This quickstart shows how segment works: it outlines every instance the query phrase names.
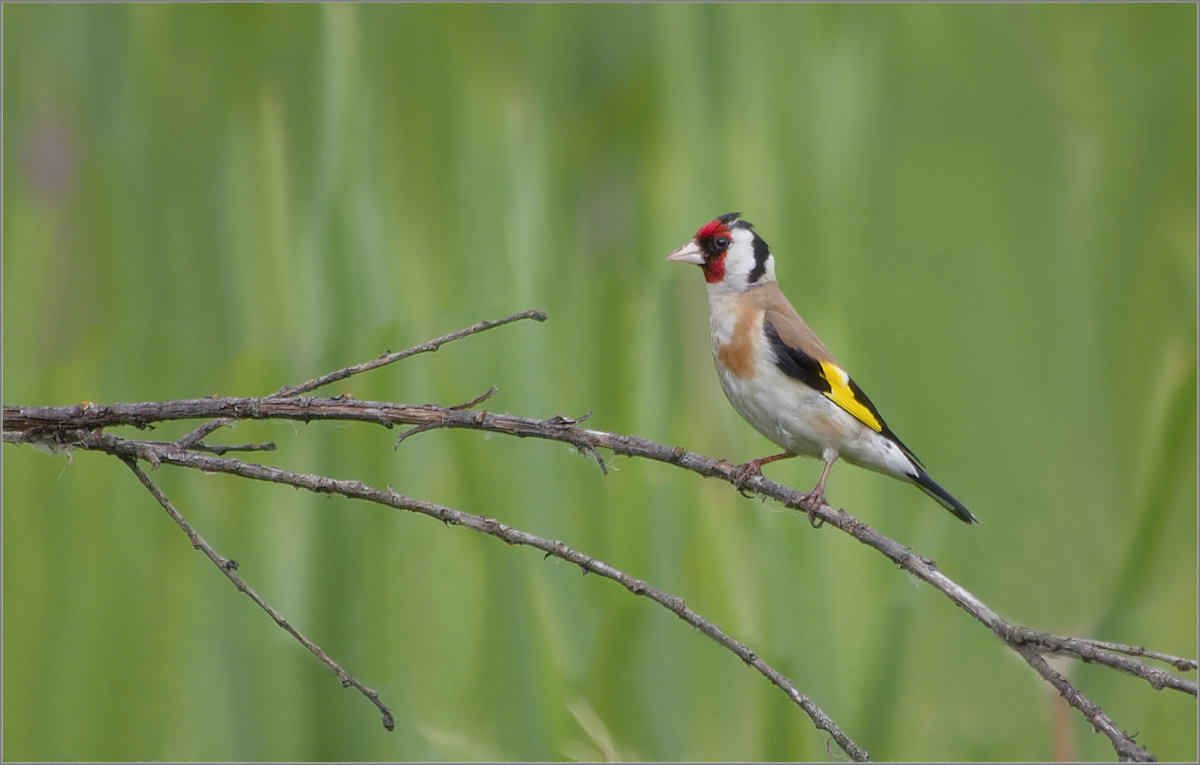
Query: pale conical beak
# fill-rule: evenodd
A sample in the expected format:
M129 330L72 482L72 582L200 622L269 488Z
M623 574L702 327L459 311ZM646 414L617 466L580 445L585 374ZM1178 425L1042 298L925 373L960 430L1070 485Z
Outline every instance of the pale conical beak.
M686 263L700 265L704 265L704 252L696 241L693 240L674 251L666 260L669 262Z

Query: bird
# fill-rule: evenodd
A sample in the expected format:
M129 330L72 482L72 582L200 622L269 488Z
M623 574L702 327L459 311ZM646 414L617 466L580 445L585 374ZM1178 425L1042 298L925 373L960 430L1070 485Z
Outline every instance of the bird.
M700 265L707 285L712 353L721 386L732 407L758 432L783 449L782 453L751 460L735 468L731 476L739 489L760 473L763 465L782 459L804 455L824 460L824 468L814 489L801 495L801 504L809 508L809 520L814 522L815 507L825 504L825 486L831 467L837 459L912 483L968 525L979 520L962 504L930 477L920 460L891 430L871 401L799 315L776 282L775 259L769 246L740 213L728 213L705 223L691 240L668 255L667 262Z

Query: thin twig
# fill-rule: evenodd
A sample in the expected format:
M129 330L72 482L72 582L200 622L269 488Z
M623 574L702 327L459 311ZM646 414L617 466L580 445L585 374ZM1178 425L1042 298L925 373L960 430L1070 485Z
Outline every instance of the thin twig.
M138 458L154 464L172 464L211 473L222 472L252 479L288 485L318 493L332 493L416 512L450 524L463 526L495 537L511 545L529 546L578 566L586 573L594 573L618 583L634 594L644 596L664 607L757 670L781 690L811 718L816 727L827 732L844 752L855 761L869 761L868 754L843 732L819 706L799 690L791 680L764 661L753 651L687 606L681 598L666 593L599 560L574 549L560 541L546 539L512 527L494 519L407 497L388 488L385 492L356 481L342 481L321 476L299 473L231 458L212 457L176 449L173 444L129 440L96 431L87 439L86 448L109 453L126 461L181 526L199 549L203 549L222 571L276 620L344 678L350 677L316 647L296 632L272 609L229 571L224 559L211 550L195 533L136 465ZM390 717L371 691L351 681L385 712L385 726Z
M1141 655L1174 664L1183 671L1194 668L1194 661L1147 651L1143 648L1099 641L1060 636L1024 628L1015 629L1011 639L1044 652L1073 657L1089 663L1100 663L1144 679L1155 689L1171 688L1196 696L1198 684L1126 656L1131 655Z
M493 385L488 390L476 397L466 402L448 408L458 410L465 410L472 409L492 397L499 389Z
M393 449L397 449L403 441L410 437L419 433L440 428L444 424L441 422L432 422L415 426L401 433L394 442ZM482 394L466 402L448 408L454 410L468 410L487 400L499 390L494 385Z
M235 572L238 566L236 562L220 555L207 543L174 506L165 494L140 467L135 456L128 454L117 454L188 537L194 548L202 551L231 582L274 620L277 625L289 633L335 673L343 687L354 687L376 706L382 715L382 724L386 730L393 731L395 726L394 718L390 710L379 698L378 693L360 682L319 646L310 640L284 618L282 614L271 606ZM165 452L172 448L164 443L160 449ZM154 464L165 460L159 458Z
M1102 649L1132 656L1141 656L1172 665L1179 671L1189 671L1198 669L1197 660L1179 657L1146 649L1142 647L1087 638L1069 638L1070 642L1089 645Z
M394 442L393 449L397 449L403 441L413 435L442 427L442 423L428 423L415 426L401 433Z
M191 449L215 454L219 456L229 452L275 451L277 447L275 443L271 442L265 442L261 443L251 443L231 445L212 445L201 443L194 444Z
M484 320L464 329L398 352L384 354L374 360L340 369L296 386L286 386L271 394L268 398L283 398L295 396L315 389L336 381L389 364L416 354L438 350L443 344L502 325L525 319L531 319L541 322L546 320L548 315L544 311L536 310L526 310L498 320Z
M219 428L230 424L233 420L230 418L218 418L205 423L201 425L181 438L177 442L180 449L189 449L200 442L203 438L210 434Z

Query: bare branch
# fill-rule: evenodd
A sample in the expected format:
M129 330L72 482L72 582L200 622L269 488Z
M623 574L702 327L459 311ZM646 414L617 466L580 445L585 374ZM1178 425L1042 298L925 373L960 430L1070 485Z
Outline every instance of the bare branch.
M1010 642L1019 642L1034 648L1038 651L1073 657L1089 663L1099 663L1144 679L1155 689L1170 688L1197 696L1197 684L1123 655L1143 655L1174 664L1183 671L1196 668L1194 661L1147 651L1143 648L1099 641L1060 636L1024 628L1013 629Z
M1170 664L1180 671L1196 670L1198 666L1196 660L1179 657L1145 649L1144 647L1117 643L1086 638L1069 638L1070 643L1092 646L1101 649L1133 656L1145 656L1146 658Z
M1093 703L1074 687L1063 675L1052 668L1039 651L1027 645L1016 645L1013 649L1025 659L1035 671L1050 683L1071 706L1077 708L1094 729L1109 738L1121 760L1141 762L1156 761L1156 757L1135 743L1131 736L1124 732Z
M118 455L133 472L190 540L194 548L202 551L231 582L274 620L276 624L290 634L336 674L343 687L354 687L376 706L380 711L384 728L389 731L395 730L394 718L389 708L381 702L376 691L364 685L325 652L293 626L241 578L234 572L238 567L237 562L221 556L200 536L160 489L139 466L135 457L128 455ZM172 447L165 444L160 448L167 449Z
M403 437L434 428L454 428L483 430L521 437L535 437L569 443L584 454L597 455L602 447L620 455L650 458L734 483L734 465L633 436L581 428L576 424L582 420L560 416L539 420L479 410L466 410L429 405L407 405L344 399L271 398L265 399L202 399L143 404L78 407L4 408L5 440L52 441L86 447L92 429L120 424L137 425L176 419L220 417L256 419L339 420L370 422L390 427L396 424L415 425ZM1107 735L1122 758L1143 759L1151 757L1063 677L1051 675L1041 656L1042 650L1071 653L1068 638L1057 638L1059 647L1034 648L1023 641L1033 633L1003 619L967 590L941 573L934 562L918 555L845 512L828 506L807 506L801 493L756 475L743 486L791 508L802 510L882 553L907 572L930 584L991 630L1064 695L1094 727ZM1166 687L1195 694L1195 684L1132 660L1112 661L1113 652L1094 650L1086 657L1145 678L1156 688ZM1081 645L1073 652L1083 658ZM145 458L157 459L157 452Z
M225 451L270 448L270 444L213 448L199 443L205 435L235 419L336 420L412 426L397 438L396 445L414 434L441 428L471 429L564 442L594 459L607 471L599 450L662 461L708 477L716 477L807 513L816 526L827 523L882 553L904 570L933 586L1001 639L1079 711L1091 726L1107 735L1121 759L1145 760L1154 758L1044 660L1044 653L1064 654L1144 678L1155 689L1169 688L1196 695L1196 684L1130 656L1163 661L1182 671L1195 670L1197 661L1116 643L1059 636L1024 628L1000 617L970 592L941 573L934 561L920 556L845 512L826 505L807 505L805 495L760 476L738 482L734 465L641 438L579 427L590 414L575 419L557 415L543 421L473 409L496 392L494 387L475 399L453 407L359 401L346 396L322 399L296 397L298 393L422 352L435 350L446 342L523 318L546 319L543 312L527 311L496 321L484 322L413 348L337 371L296 387L284 388L266 398L216 398L103 406L88 402L72 407L4 407L4 442L39 444L59 453L77 448L106 451L127 460L136 458L234 474L373 501L420 512L519 544L533 546L619 582L632 592L650 597L754 666L799 705L855 759L867 757L808 698L746 648L686 608L682 602L564 545L512 529L496 521L348 482L298 474L235 460L205 457L196 450ZM174 443L124 440L102 433L100 429L122 424L143 428L161 421L216 418Z
M576 565L586 573L594 573L620 584L633 594L646 597L664 607L757 670L782 691L811 718L816 727L827 732L842 750L855 761L869 761L868 754L843 732L819 706L797 688L792 681L765 662L752 650L688 607L681 598L666 593L600 560L573 549L560 541L546 539L506 525L495 519L472 514L398 494L389 487L387 491L371 488L358 481L345 481L294 472L229 458L212 457L178 449L174 443L127 440L97 431L89 436L81 447L113 454L125 461L192 540L194 546L204 551L231 581L338 674L344 684L355 685L384 712L384 723L390 731L391 715L372 690L368 689L343 670L318 647L300 634L232 572L230 562L215 553L195 532L136 464L140 458L154 465L172 464L211 473L219 472L306 489L316 493L331 493L420 513L447 523L466 527L495 537L511 545L529 546Z
M532 319L543 323L549 316L542 310L526 310L498 320L483 320L469 327L399 352L386 353L371 361L337 370L299 385L284 387L271 394L270 398L284 398L298 395L337 381L420 353L436 351L444 344L502 325L525 319Z

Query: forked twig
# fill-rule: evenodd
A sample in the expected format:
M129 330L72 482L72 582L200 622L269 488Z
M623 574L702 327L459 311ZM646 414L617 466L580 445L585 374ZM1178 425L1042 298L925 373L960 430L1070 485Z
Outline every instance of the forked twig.
M271 394L270 398L284 398L296 396L339 380L389 364L420 353L436 351L444 344L490 329L528 318L542 323L549 317L545 311L530 309L496 320L483 320L471 326L395 353L387 352L373 360L337 370L299 385L283 387ZM191 448L207 435L232 421L226 417L202 425L179 440L180 448ZM477 398L453 408L466 409L476 406L491 397L498 389L493 385L489 390ZM400 435L395 444L396 448L407 437L423 430L433 429L429 428L415 428ZM268 451L275 446L265 446L259 447ZM232 447L224 447L224 451L234 451Z
M397 449L404 440L419 433L444 427L445 421L434 421L415 426L401 433L394 442L393 449ZM468 410L487 400L499 390L494 385L482 394L464 403L449 407L448 409L457 411Z
M221 427L231 424L235 420L225 417L215 419L204 423L181 438L176 442L179 448L184 449L189 449L200 443L202 439L216 430Z
M1196 696L1198 691L1197 683L1151 666L1128 656L1141 656L1173 664L1181 671L1195 669L1195 661L1153 652L1139 647L1094 640L1060 636L1026 628L1014 629L1010 642L1018 642L1042 652L1071 657L1090 663L1099 663L1145 680L1155 689L1171 688Z

